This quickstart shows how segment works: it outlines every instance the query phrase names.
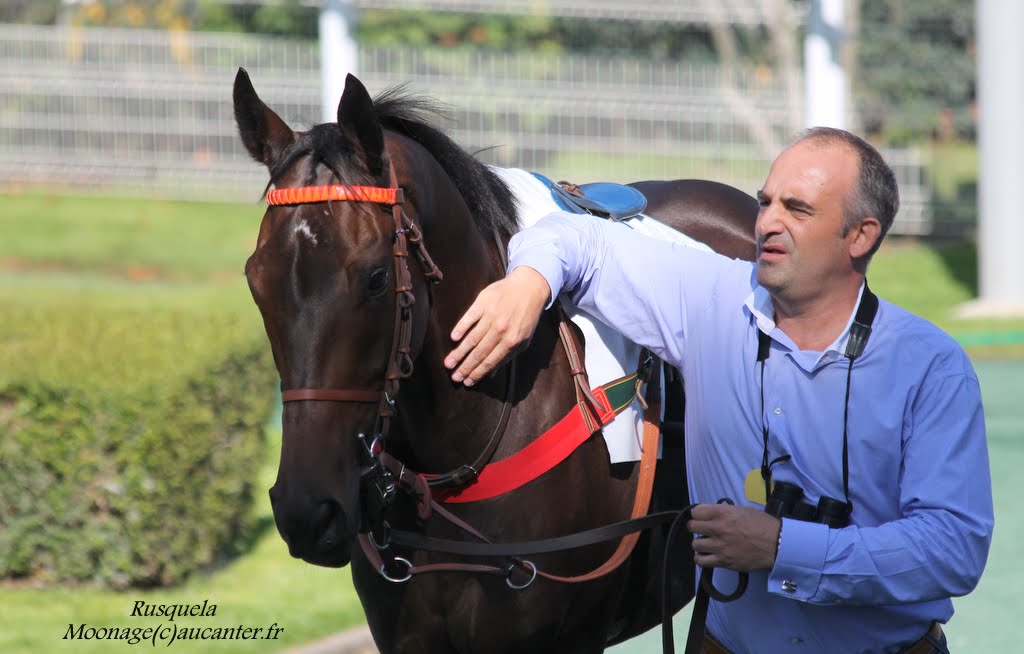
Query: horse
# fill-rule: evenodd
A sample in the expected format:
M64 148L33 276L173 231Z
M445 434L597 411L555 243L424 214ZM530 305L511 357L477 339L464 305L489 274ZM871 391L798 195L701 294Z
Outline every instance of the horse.
M348 75L335 122L295 131L259 98L247 73L240 67L233 88L234 114L241 139L250 156L268 168L267 206L245 274L264 323L283 391L282 440L278 477L269 492L276 526L291 555L318 566L349 566L376 646L383 653L551 652L593 654L656 625L666 529L647 529L624 563L600 577L573 584L528 576L540 569L569 578L584 576L607 560L615 544L590 542L574 549L542 553L528 563L514 559L502 575L471 573L485 567L477 557L449 567L451 555L387 542L379 528L403 529L432 538L500 543L528 541L583 532L627 519L638 476L637 463L611 463L603 438L589 437L554 469L507 493L479 501L443 505L447 520L424 512L424 494L395 492L398 480L414 487L435 473L459 485L486 466L520 452L577 405L569 356L560 346L558 320L542 320L529 346L501 371L470 388L452 382L443 364L453 325L483 287L505 276L504 248L518 228L514 196L494 172L436 128L429 100L392 88L373 99L358 78ZM752 259L757 201L735 188L705 180L635 182L648 199L646 213L727 255ZM673 611L694 597L692 550L679 547L684 572L673 580ZM657 475L656 483L685 494L685 478L677 460L675 476ZM387 563L375 559L377 548L387 548ZM385 453L392 472L381 472Z

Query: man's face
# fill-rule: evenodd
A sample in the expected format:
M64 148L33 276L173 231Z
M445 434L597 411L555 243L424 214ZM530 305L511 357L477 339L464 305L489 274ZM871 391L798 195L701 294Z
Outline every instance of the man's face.
M846 145L827 145L811 141L798 143L788 148L775 160L762 190L758 192L760 208L755 228L757 239L757 281L775 297L796 300L807 299L828 290L829 283L849 273L851 266L849 250L842 232L845 201L854 186L858 171L858 160L853 150Z

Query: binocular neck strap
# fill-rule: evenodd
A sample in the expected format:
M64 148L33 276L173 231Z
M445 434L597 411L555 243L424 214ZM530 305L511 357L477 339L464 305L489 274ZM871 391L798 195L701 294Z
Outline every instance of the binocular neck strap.
M850 328L844 355L848 360L848 366L844 402L842 463L844 495L847 504L852 512L852 505L849 496L848 429L849 401L853 362L863 353L870 335L879 304L878 298L869 288L865 279L863 291ZM771 336L757 328L758 344L757 362L761 364L760 377L760 397L762 424L763 450L761 473L765 483L766 497L771 496L771 467L792 457L788 454L769 461L769 432L765 416L764 383L765 365L771 351Z

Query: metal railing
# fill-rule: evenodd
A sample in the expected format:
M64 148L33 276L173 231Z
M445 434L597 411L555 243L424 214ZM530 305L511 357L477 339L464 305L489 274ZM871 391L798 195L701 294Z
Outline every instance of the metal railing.
M319 51L316 43L247 35L0 25L0 173L8 185L44 183L71 191L84 188L195 199L256 200L266 183L266 170L249 159L237 136L230 91L237 67L246 67L261 97L297 130L318 121L320 113ZM791 135L796 101L787 95L784 84L762 69L722 71L716 67L622 59L471 52L364 48L359 52L360 78L372 93L400 83L445 105L450 119L440 123L456 141L488 163L523 168L579 182L693 177L715 179L752 192L760 186L772 158ZM904 203L894 233L930 234L930 192L923 171L927 163L919 152L887 152L900 180Z

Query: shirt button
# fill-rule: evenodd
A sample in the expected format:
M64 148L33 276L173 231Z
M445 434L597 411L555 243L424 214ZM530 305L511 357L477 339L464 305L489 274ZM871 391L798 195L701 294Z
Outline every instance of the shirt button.
M805 641L802 638L798 637L792 637L791 639L791 643L794 644L801 644Z
M781 588L783 591L791 593L796 592L797 588L797 584L791 580L784 580L781 585Z
M782 411L781 407L776 407L774 410L775 415L779 415L783 412Z

